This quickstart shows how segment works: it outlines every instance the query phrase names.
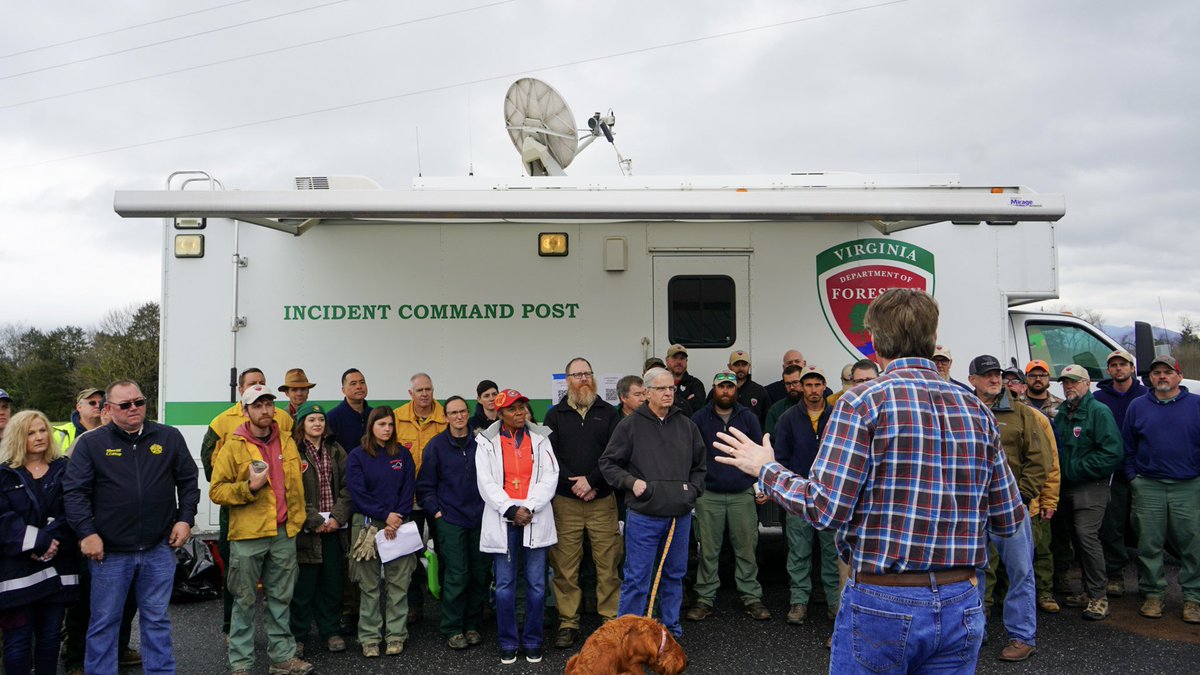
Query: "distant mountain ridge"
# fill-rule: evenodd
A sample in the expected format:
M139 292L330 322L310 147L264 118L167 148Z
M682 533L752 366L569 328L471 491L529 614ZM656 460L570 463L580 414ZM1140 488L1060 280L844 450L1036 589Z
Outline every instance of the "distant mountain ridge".
M1102 323L1099 327L1103 332L1121 344L1133 344L1134 340L1134 326L1118 326ZM1174 343L1178 341L1181 336L1179 332L1155 326L1153 329L1153 333L1157 341L1167 341Z

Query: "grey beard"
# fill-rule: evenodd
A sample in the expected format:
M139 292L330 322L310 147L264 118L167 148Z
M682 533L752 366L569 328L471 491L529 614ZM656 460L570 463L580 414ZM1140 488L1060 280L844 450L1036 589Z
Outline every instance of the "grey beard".
M575 408L590 408L596 400L597 396L595 389L585 388L581 388L578 390L568 389L567 396L569 405Z

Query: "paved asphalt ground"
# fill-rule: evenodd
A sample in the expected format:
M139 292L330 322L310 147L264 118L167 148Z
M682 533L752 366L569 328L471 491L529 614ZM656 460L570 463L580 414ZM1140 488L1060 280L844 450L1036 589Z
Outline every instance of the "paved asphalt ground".
M1097 624L1080 619L1079 610L1065 608L1058 616L1039 613L1039 650L1027 663L1007 664L995 659L1006 640L998 617L989 622L989 642L982 647L978 673L1194 673L1200 670L1200 627L1182 623L1174 568L1170 569L1171 590L1164 619L1146 620L1137 615L1140 600L1131 568L1127 582L1130 592L1112 601L1113 616ZM824 645L833 628L821 605L812 604L808 623L791 627L783 621L788 603L783 540L777 529L764 531L760 545L760 573L766 603L775 616L770 622L756 622L741 614L731 579L724 581L715 616L701 623L685 622L682 644L689 657L688 673L741 674L825 673L828 669L828 653ZM308 658L320 673L505 673L562 673L570 653L549 648L541 664L527 664L523 659L511 666L500 665L494 628L484 628L485 644L460 653L449 650L437 633L436 603L427 605L425 620L413 627L404 655L365 660L352 640L348 652L331 655L310 642ZM220 601L173 605L174 641L180 674L216 674L228 672L223 636L220 632ZM257 673L266 673L265 639L259 630ZM583 615L583 629L588 632L599 623L596 615ZM552 642L554 625L547 624L547 641ZM125 674L141 671L126 667Z

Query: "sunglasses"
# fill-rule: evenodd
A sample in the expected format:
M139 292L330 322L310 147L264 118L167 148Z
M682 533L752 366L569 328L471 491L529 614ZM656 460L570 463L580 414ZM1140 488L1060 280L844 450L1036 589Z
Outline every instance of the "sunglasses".
M119 403L113 403L114 406L124 411L128 410L132 407L140 408L145 406L147 402L145 398L141 398Z

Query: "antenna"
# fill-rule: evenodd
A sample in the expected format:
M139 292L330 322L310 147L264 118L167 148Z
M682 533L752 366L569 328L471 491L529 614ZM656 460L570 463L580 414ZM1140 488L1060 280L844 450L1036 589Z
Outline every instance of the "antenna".
M471 105L471 88L469 85L466 90L467 98L468 138L468 175L473 177L473 140L472 125L473 113Z
M422 177L422 168L420 148L420 144L419 125L415 129L416 147L416 151L418 166L418 177Z
M577 130L571 110L561 95L548 84L535 78L522 78L513 83L507 91L504 104L506 126L513 144L521 155L523 165L529 176L565 176L564 170L581 151L602 135L615 147L613 140L615 117L610 109L607 115L596 112L588 121L588 130ZM622 157L617 151L618 162L623 175L630 175L631 161ZM587 134L580 140L580 131Z

